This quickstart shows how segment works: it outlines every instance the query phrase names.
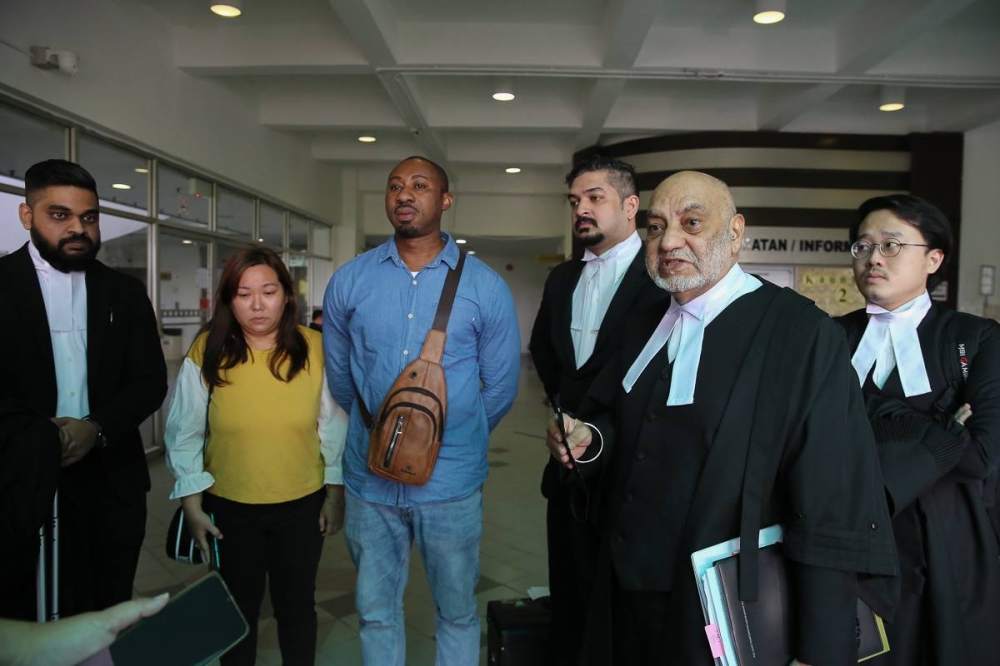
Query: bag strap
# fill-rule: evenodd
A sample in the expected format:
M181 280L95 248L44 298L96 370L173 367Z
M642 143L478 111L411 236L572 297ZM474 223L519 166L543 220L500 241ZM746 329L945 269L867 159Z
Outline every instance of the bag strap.
M204 454L207 450L207 446L209 438L210 432L209 410L214 389L214 385L210 385L208 389L208 395L206 404L205 419L203 443L203 461L204 459Z
M445 339L445 333L465 262L466 252L459 250L459 258L455 269L450 269L444 283L438 306L432 326L426 337L419 358L439 363L442 357ZM367 429L371 430L374 425L374 421L358 389L356 393L360 414Z
M459 259L455 269L449 271L445 281L433 324L425 339L420 355L421 359L440 364L446 339L446 330L457 291L459 282L464 265L466 253L460 250Z
M432 327L432 330L437 330L444 333L446 330L452 308L455 298L460 278L463 271L466 256L466 252L459 250L459 258L456 267L448 272L442 291L441 297Z
M371 430L374 424L373 419L360 393L356 388L356 395L360 413L367 430Z

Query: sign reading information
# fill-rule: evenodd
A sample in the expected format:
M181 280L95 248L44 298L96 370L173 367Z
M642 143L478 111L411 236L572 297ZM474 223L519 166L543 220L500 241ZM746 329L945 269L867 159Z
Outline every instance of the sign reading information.
M819 229L746 226L743 245L740 255L741 263L809 265L850 266L852 261L847 229Z

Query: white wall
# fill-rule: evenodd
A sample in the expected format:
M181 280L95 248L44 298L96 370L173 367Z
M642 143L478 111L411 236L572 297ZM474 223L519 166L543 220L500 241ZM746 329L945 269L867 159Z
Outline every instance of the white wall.
M499 256L477 254L477 256L504 278L512 292L516 308L520 333L522 353L527 353L531 330L541 301L544 283L553 265L538 263L527 257L506 258ZM509 263L511 270L505 268Z
M162 153L330 221L338 189L331 168L311 158L307 139L260 126L257 101L226 82L195 77L174 66L174 31L168 22L146 4L121 0L1 0L0 5L0 41L17 47L0 44L0 88L12 91L19 97L37 100L43 104ZM75 76L34 68L25 54L33 44L77 52L81 68Z
M1000 267L1000 209L997 202L996 192L1000 181L1000 121L965 134L964 148L962 207L962 237L959 251L960 265L958 304L960 310L983 315L983 298L979 293L979 271L982 264ZM989 299L987 315L996 318L1000 313L1000 284L993 286L998 293Z

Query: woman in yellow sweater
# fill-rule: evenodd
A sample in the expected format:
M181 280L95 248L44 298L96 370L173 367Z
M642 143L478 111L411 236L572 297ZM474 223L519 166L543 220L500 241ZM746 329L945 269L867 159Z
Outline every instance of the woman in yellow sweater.
M255 248L239 251L226 262L217 291L213 316L206 330L197 337L183 363L169 410L165 431L168 467L177 480L170 499L181 498L187 527L208 561L214 558L217 546L220 572L250 626L250 634L221 660L224 665L256 663L257 622L267 574L284 664L314 664L317 629L314 590L323 537L336 533L343 524L344 502L341 459L346 434L347 416L331 399L325 379L321 334L298 325L292 278L277 254L266 248Z

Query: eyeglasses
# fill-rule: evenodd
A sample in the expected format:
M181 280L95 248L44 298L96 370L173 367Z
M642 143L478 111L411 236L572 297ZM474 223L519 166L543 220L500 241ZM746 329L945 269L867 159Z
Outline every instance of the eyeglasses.
M904 243L894 239L888 239L879 243L872 243L868 241L857 241L851 247L851 253L854 258L859 259L868 259L876 247L883 257L893 257L899 254L903 246L909 246L930 247L926 244Z

